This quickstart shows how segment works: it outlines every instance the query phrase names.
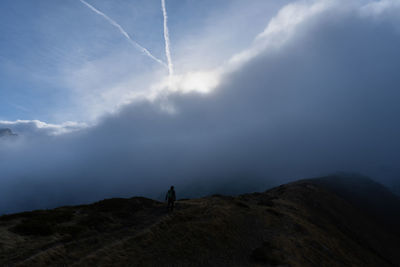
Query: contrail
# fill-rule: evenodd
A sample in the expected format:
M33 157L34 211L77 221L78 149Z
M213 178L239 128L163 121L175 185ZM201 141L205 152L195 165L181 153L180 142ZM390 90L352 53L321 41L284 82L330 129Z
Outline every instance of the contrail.
M146 55L157 62L169 68L169 64L168 66L161 60L154 56L145 48L132 39L126 31L116 22L105 14L94 7L85 1L83 0L79 0L90 9L107 20L110 24L114 26L121 32L123 36L125 36L130 43L138 49L144 54Z
M164 20L164 30L165 48L168 65L169 75L173 75L174 70L173 69L173 65L171 57L170 48L170 44L168 27L167 23L168 19L168 17L166 9L165 0L161 0L162 9Z

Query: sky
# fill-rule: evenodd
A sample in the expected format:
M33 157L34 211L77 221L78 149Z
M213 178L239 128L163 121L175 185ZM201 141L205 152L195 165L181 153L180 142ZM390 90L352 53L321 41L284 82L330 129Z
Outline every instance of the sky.
M125 197L136 195L159 198L170 184L176 185L178 196L191 197L214 193L240 193L264 190L271 186L301 178L325 175L337 172L360 173L368 175L399 193L400 149L398 116L399 112L400 26L400 0L377 0L224 1L165 0L166 22L160 1L137 0L15 1L7 0L0 2L0 128L11 128L19 137L1 137L0 142L0 212L11 212L62 205L85 203L109 197ZM165 29L169 32L169 51L166 47Z
M127 41L114 26L88 8L80 0L58 1L47 0L31 1L20 1L6 0L1 3L0 15L1 19L0 66L0 120L38 120L48 123L60 124L66 121L93 122L106 113L115 112L121 105L131 102L135 97L135 93L146 92L151 85L162 79L167 73L164 67L145 56ZM167 1L166 6L169 17L168 23L171 30L170 38L173 44L171 48L178 74L215 67L234 53L249 44L257 33L262 30L272 15L281 5L266 1L253 1L251 5L242 7L241 1L208 0L204 1L185 0L183 1ZM163 17L160 0L121 0L113 1L96 0L87 2L114 20L136 41L157 57L166 62L163 34Z

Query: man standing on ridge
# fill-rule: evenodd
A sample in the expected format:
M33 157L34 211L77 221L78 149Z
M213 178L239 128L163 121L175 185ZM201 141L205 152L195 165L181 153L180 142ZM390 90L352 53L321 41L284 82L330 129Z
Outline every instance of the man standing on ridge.
M174 203L176 199L176 195L175 193L174 186L171 186L171 187L168 191L166 195L166 200L168 200L168 211L171 211L172 212L174 208Z

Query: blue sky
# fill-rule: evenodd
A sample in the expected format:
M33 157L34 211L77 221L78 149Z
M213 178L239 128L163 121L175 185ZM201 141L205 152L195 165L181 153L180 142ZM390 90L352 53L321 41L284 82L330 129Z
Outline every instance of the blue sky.
M47 0L30 1L26 0L4 0L0 4L0 120L39 120L51 123L61 123L65 121L77 121L90 122L107 113L117 110L121 104L131 100L123 100L129 92L146 91L149 86L166 74L164 70L129 44L118 31L105 20L91 11L78 0L61 1ZM251 43L253 39L265 26L270 18L286 1L254 1L246 2L235 0L231 1L217 0L198 1L190 0L167 0L172 55L178 73L214 67ZM156 56L165 61L161 6L159 0L93 0L88 2L118 22L134 39Z

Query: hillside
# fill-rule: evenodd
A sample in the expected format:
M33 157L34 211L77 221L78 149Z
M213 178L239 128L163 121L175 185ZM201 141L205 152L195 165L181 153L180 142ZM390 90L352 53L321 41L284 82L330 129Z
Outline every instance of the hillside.
M108 199L89 205L59 208L52 210L27 212L0 217L0 266L230 266L400 266L400 237L395 229L387 227L392 212L398 207L399 199L366 178L357 177L347 180L334 177L324 178L303 180L274 188L263 193L246 194L235 197L218 195L197 199L181 200L177 202L177 208L172 214L168 214L164 203L144 198L118 199ZM378 213L385 219L377 219L377 206L390 203L391 207ZM381 196L376 207L368 209L371 197ZM361 194L361 188L368 187L368 194ZM354 189L354 183L360 187Z

